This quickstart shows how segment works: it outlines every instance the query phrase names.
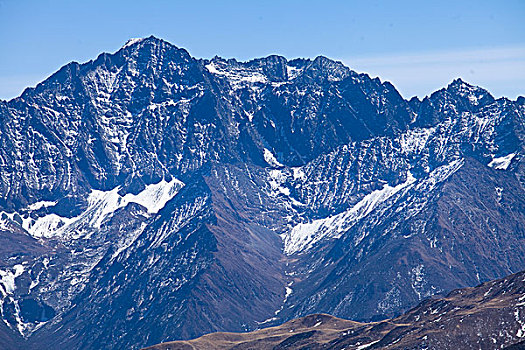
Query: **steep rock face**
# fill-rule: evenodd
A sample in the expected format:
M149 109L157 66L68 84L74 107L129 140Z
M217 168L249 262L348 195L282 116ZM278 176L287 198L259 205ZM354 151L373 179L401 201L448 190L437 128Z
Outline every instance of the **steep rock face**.
M405 309L430 296L450 290L465 283L472 285L518 270L525 262L523 258L525 243L524 227L525 194L514 176L503 176L471 159L459 160L449 169L438 168L435 172L448 172L446 179L440 179L435 176L405 185L376 208L333 241L317 243L311 250L299 258L299 270L293 270L295 292L289 298L281 316L285 319L293 315L302 315L321 310L358 320L366 320L395 315L398 309ZM431 182L442 180L436 184Z
M69 348L135 348L171 339L189 338L217 330L245 331L270 325L312 312L331 312L338 316L367 320L394 316L427 297L524 269L524 150L525 100L494 99L488 92L460 80L422 100L404 100L390 83L369 78L325 57L289 60L277 55L245 62L218 58L200 60L164 41L152 37L129 42L115 54L102 54L92 62L68 64L44 82L10 101L0 101L0 237L4 245L0 269L1 314L10 343L39 349L57 345Z

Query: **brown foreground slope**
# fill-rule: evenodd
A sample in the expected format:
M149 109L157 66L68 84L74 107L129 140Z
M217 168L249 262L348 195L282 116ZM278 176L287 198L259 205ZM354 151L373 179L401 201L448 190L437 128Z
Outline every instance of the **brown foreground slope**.
M473 288L455 290L444 298L428 300L399 317L374 323L360 323L341 319L323 314L312 315L290 321L279 326L246 333L212 333L193 340L168 342L147 348L149 350L238 349L411 349L525 349L525 271L501 279L485 283Z

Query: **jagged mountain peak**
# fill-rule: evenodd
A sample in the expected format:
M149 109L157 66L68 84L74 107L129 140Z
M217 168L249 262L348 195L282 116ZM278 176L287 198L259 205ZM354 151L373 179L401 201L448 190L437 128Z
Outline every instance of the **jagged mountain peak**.
M140 38L131 38L127 40L125 44L120 49L124 49L132 47L141 46L145 44L165 45L176 46L161 38L159 38L153 35L148 36Z
M323 55L318 55L311 61L315 64L329 68L338 67L345 67L345 65L340 61L329 58Z
M445 89L450 92L457 92L460 96L470 98L470 96L473 96L481 98L484 96L486 96L493 99L492 95L485 89L481 87L473 85L467 82L460 78L455 78Z
M417 101L411 101L411 105L417 110L418 117L416 121L416 125L421 126L429 126L434 125L448 118L458 118L467 116L463 113L475 113L496 102L495 98L484 88L470 84L460 78L455 79L445 87L425 97L421 103Z
M152 36L128 40L126 44L115 53L102 53L96 58L85 63L71 62L63 66L56 72L33 88L26 88L20 97L25 98L34 98L42 95L46 98L57 93L69 94L73 92L80 93L85 92L84 85L96 77L109 89L117 88L119 76L127 75L134 79L147 76L167 79L173 72L178 70L182 72L194 62L192 72L196 71L196 61L184 48L180 48L162 39ZM101 92L100 88L96 90L97 94Z
M517 102L496 103L487 108L473 108L469 98L483 91L459 80L424 101L405 101L390 83L356 73L342 63L320 56L314 59L293 59L272 55L243 62L225 58L195 59L188 52L154 36L130 41L115 53L104 53L88 63L70 63L16 101L0 104L0 211L0 239L22 234L45 246L14 257L21 248L3 250L0 278L9 294L0 308L6 325L30 338L38 349L55 340L56 329L69 329L56 341L65 348L90 347L134 348L169 337L190 337L206 331L252 329L265 320L295 316L327 307L341 315L392 315L420 297L469 283L475 278L475 259L469 259L469 280L462 272L438 270L462 240L455 233L468 232L472 210L451 224L457 225L435 239L451 209L463 197L463 210L480 207L464 183L478 185L484 189L479 198L494 198L490 234L480 248L521 261L523 243L506 232L522 232L522 191L512 174L523 170L519 166L523 129L514 115L524 112ZM283 253L282 239L288 232L301 246L317 245L298 257ZM376 258L389 250L396 259L392 265L403 274L378 274ZM500 272L505 260L488 259L479 264ZM426 253L420 258L407 259L406 243ZM376 293L356 287L370 280ZM59 316L47 323L47 306ZM423 225L431 213L435 226ZM39 307L26 303L28 292ZM435 256L439 263L430 263L425 256ZM154 326L130 330L145 322ZM396 278L396 289L389 291L392 278ZM470 166L469 157L477 159L476 167ZM365 306L363 298L375 298ZM322 275L325 285L316 286ZM115 334L117 327L127 334ZM437 202L444 193L447 201Z
M143 38L131 38L128 40L126 42L122 47L122 49L124 49L131 46L135 45L147 39L149 37L145 37ZM153 36L150 37L154 38Z
M122 55L128 57L134 57L148 60L163 59L168 59L176 62L181 61L186 61L195 60L186 49L177 46L163 39L151 35L148 37L128 40L124 46L114 54L117 56Z
M306 66L302 75L304 81L309 81L313 80L322 82L322 81L326 80L330 82L335 82L343 80L349 76L353 73L357 75L356 73L352 71L346 66L342 62L330 59L324 56L317 56L314 60L310 61L308 65Z
M495 101L494 97L486 90L481 87L473 85L467 82L460 78L456 78L449 85L440 91L443 91L446 96L450 96L452 98L456 101L460 100L464 107L469 110L476 110L482 107Z

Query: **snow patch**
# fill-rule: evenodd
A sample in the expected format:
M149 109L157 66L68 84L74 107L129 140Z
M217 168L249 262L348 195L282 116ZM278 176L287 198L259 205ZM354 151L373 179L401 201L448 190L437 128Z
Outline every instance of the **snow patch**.
M304 69L300 69L292 66L287 65L287 72L288 80L292 80L294 79L301 74Z
M51 207L57 204L57 201L40 201L35 203L34 203L27 208L30 210L38 210L43 207Z
M494 158L493 159L488 165L488 166L498 170L506 170L509 166L511 162L516 155L516 153L511 153L506 156Z
M274 316L271 317L261 322L256 322L259 324L263 324L274 321L278 319L276 316L282 311L289 297L292 293L294 291L290 287L293 283L294 282L290 282L285 288L285 296L281 307L274 312Z
M160 183L147 185L144 190L136 195L128 193L124 196L119 195L120 186L108 191L92 190L88 197L88 207L83 213L76 217L72 218L67 218L52 214L41 217L35 220L30 217L23 219L22 227L32 236L38 238L44 237L49 238L57 235L64 236L68 232L74 232L81 225L87 225L94 228L100 228L103 222L117 210L126 206L130 203L136 203L144 206L149 214L155 214L163 208L170 199L172 199L184 184L175 178L168 182L163 179Z
M253 87L253 85L257 83L264 84L268 83L268 79L262 72L260 69L251 69L244 67L212 62L204 66L210 73L224 77L228 79L230 83L234 90L240 89L246 87Z
M213 63L209 63L211 64L205 65L205 67L210 73L215 74L221 74L221 72L220 71L216 69L215 65Z
M410 272L412 282L411 286L414 291L418 296L418 300L422 300L422 294L424 291L425 281L424 264L420 264L411 269L411 274Z
M126 42L122 48L125 48L131 46L144 40L146 38L131 38Z
M50 214L45 216L41 217L36 220L29 218L24 218L23 220L22 227L32 236L36 238L40 238L42 237L49 238L54 236L61 228L66 226L75 220L54 214Z
M298 167L293 167L295 168L291 168L293 172L293 176L294 180L299 180L304 181L306 180L306 176L302 168Z
M517 322L520 327L521 328L518 328L516 335L516 337L520 338L525 337L525 322L522 321L520 317L519 311L517 308L514 313L516 322Z
M289 297L292 293L293 292L292 288L289 287L291 286L286 286L285 289L285 296L282 305L279 309L274 312L275 317L276 316L283 310L284 306L288 300Z
M282 184L286 181L286 177L281 170L271 170L270 173L270 177L269 184L273 192L272 196L273 195L276 195L283 194L286 196L290 196L290 190L287 188L282 186Z
M150 214L157 214L165 205L180 189L184 185L180 180L174 179L168 183L163 179L160 183L147 185L145 189L137 195L127 194L123 197L123 202L127 203L132 202L137 203L147 208Z
M253 113L247 112L249 111L244 111L250 123L251 122L252 122L254 116Z
M485 96L482 94L477 96L472 94L471 93L468 97L469 102L473 105L479 105L479 100Z
M269 149L265 148L264 147L264 152L263 156L265 160L270 166L275 167L284 167L282 166L284 165L277 161L276 157L274 155Z
M428 141L430 136L435 132L435 128L428 128L424 129L420 129L410 130L404 133L399 137L398 141L400 144L402 152L406 154L418 153L422 151L426 145Z
M16 288L15 279L19 276L24 272L24 268L21 264L13 265L13 270L0 270L0 290L4 297L9 294L13 294Z
M293 291L292 288L291 289L288 285L285 290L285 301L287 300L290 295L291 295Z

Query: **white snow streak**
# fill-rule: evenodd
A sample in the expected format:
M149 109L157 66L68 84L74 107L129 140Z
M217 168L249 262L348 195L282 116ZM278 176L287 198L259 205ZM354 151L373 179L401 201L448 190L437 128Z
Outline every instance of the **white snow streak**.
M337 238L359 220L365 217L375 208L381 203L383 203L393 195L406 187L410 186L415 180L409 171L406 181L394 187L392 187L387 184L381 189L372 192L367 195L350 209L342 213L329 217L315 220L309 223L301 223L297 225L289 232L285 233L281 236L284 242L284 252L289 255L308 250L317 242L325 238Z
M378 340L365 344L361 345L356 348L356 350L362 350L367 348L380 341Z

